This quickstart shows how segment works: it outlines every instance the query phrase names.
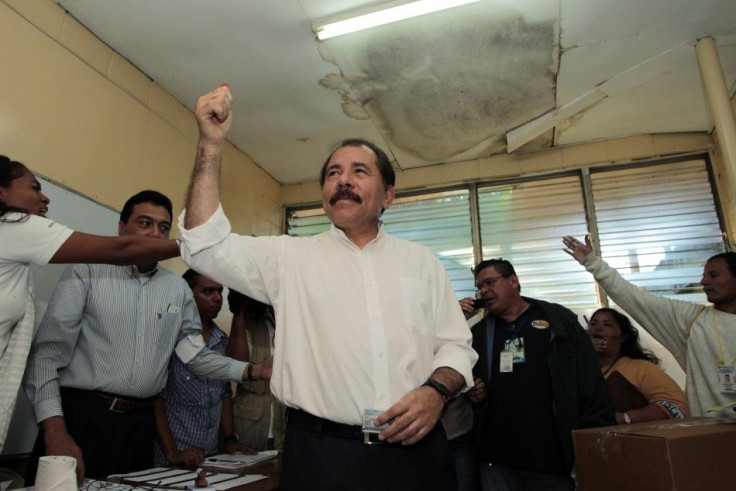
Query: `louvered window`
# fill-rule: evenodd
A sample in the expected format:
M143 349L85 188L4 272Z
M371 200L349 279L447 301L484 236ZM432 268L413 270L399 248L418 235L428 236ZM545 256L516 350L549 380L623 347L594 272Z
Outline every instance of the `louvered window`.
M603 172L591 172L591 177L601 256L628 280L659 295L694 301L706 301L699 283L706 258L725 250L723 239L704 160L692 160L672 164L639 167Z
M580 266L562 251L561 237L565 235L584 236L586 229L585 211L580 180L578 176L564 177L496 185L478 188L478 198L483 259L501 257L512 262L520 280L523 295L562 304L570 308L594 306L597 300L594 282L588 273L581 270Z

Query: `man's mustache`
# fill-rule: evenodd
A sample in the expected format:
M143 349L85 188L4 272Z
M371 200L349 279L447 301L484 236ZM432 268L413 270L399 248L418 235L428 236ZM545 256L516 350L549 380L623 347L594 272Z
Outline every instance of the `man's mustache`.
M332 196L329 201L330 205L334 205L339 200L344 199L348 199L354 201L358 203L362 203L361 197L348 188L340 188Z

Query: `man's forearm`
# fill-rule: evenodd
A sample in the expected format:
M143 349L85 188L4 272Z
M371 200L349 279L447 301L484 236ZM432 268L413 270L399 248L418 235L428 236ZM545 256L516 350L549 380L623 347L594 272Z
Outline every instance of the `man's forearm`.
M223 144L207 143L199 141L196 159L187 196L185 222L185 228L190 229L202 224L216 211L219 203L219 170Z
M176 454L177 448L173 435L171 431L163 400L157 398L154 404L154 411L156 430L156 438L167 460L171 461Z
M195 164L187 196L186 213L184 225L187 230L202 224L216 211L219 203L219 170L223 147L232 123L231 111L232 107L232 97L229 90L229 85L224 84L216 89L198 98L195 110L195 114L199 127L199 140Z
M232 399L228 397L222 400L221 424L220 426L225 437L231 436L234 432L234 419L232 403Z

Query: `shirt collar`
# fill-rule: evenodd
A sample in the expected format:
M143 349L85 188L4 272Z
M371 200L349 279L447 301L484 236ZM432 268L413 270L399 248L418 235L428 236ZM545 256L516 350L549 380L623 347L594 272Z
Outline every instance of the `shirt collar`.
M138 278L153 277L158 271L158 263L156 263L153 270L147 273L140 273L138 269L137 265L132 265L126 266L131 277Z
M355 246L346 235L343 230L337 227L332 223L329 231L330 235L338 239L346 242L355 247ZM376 236L369 244L369 245L377 241L387 234L384 229L384 224L381 219L378 222L378 232Z

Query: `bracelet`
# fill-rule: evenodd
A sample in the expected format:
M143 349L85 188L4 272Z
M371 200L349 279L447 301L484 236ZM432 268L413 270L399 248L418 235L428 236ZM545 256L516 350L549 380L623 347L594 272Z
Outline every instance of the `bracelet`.
M253 381L253 363L249 363L246 369L246 381Z
M451 399L452 399L452 395L447 387L443 384L429 377L426 382L422 386L422 387L426 386L431 387L437 391L441 396L443 400L444 406L447 406Z
M632 421L630 417L627 412L623 412L622 417L623 415L624 422L627 424L632 424Z

